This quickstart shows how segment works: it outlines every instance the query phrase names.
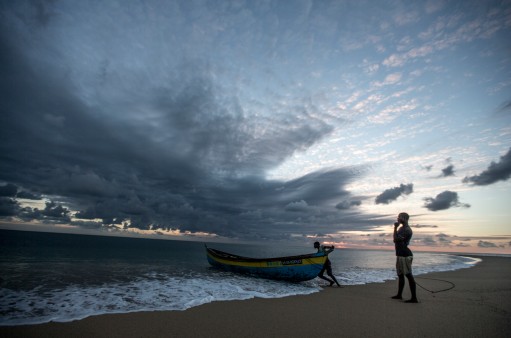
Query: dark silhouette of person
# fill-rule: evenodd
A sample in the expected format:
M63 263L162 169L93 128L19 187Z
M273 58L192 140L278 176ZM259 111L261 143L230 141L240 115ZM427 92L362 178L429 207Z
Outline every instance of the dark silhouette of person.
M407 213L399 213L397 220L394 224L394 232L393 236L395 245L396 259L396 270L398 277L398 294L390 298L395 299L402 299L402 294L405 284L405 275L408 280L411 293L411 299L407 300L406 303L418 303L416 295L416 284L412 272L413 253L408 247L413 234L412 230L408 224L409 216ZM398 229L401 224L402 226Z
M336 279L332 272L331 263L327 255L327 258L322 269L318 275L318 277L329 282L331 287L335 282L339 288L341 286ZM326 246L320 245L319 241L314 243L314 248L318 249L318 253L323 252L327 254L333 251L334 250L334 246ZM328 278L324 276L324 275L325 270L327 274L331 279Z

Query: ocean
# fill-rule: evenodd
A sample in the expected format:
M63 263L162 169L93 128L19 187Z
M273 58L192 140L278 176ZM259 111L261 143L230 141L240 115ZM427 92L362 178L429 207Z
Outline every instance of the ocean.
M44 323L52 321L63 322L81 319L92 315L146 311L178 311L215 301L242 300L256 297L275 298L320 292L327 282L317 278L308 282L292 283L260 279L218 270L208 265L204 244L197 242L102 236L95 236L0 230L0 326ZM394 269L395 259L392 251L381 251L337 249L330 254L334 274L341 284L348 285L379 283L396 278ZM477 263L478 259L448 254L414 252L414 275L467 268ZM223 243L207 243L210 247L245 256L262 257L295 255L316 252L311 247L227 244Z

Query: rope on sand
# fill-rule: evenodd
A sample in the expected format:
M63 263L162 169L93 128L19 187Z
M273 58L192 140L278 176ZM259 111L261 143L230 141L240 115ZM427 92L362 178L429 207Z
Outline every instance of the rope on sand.
M423 289L431 293L437 293L447 291L453 289L455 286L455 284L451 282L446 280L430 278L422 277L415 277L415 279L419 279L432 280L439 281L451 284L451 286L445 289L434 291L428 289L416 282L417 285Z

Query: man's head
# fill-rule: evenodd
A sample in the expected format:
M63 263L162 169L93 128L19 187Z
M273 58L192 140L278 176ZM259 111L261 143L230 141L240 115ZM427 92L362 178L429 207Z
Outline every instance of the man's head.
M314 242L314 248L316 248L316 249L320 248L320 242L316 242L318 241Z
M398 215L398 222L403 224L407 224L409 219L409 215L406 213L403 212Z

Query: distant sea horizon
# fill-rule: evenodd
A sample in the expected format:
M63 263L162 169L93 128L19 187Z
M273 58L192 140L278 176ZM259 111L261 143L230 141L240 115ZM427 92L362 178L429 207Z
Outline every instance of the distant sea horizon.
M4 223L0 221L0 231L10 231L33 232L61 234L90 236L103 237L114 237L138 239L193 242L207 244L228 244L251 245L266 245L261 242L246 240L235 240L212 237L178 236L154 234L142 234L126 232L111 232L83 229L78 230L65 228L65 229L54 228L49 227L45 228L41 228L37 225L30 227L20 227L14 223ZM423 247L410 245L414 252L449 254L455 255L511 257L511 254L488 252L436 250L427 249ZM356 250L379 251L395 251L393 246L370 247L364 246L351 246L345 247L335 246L339 250ZM265 242L274 245L281 244L284 242L280 240L270 241ZM291 243L292 246L299 246L299 243Z

